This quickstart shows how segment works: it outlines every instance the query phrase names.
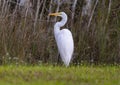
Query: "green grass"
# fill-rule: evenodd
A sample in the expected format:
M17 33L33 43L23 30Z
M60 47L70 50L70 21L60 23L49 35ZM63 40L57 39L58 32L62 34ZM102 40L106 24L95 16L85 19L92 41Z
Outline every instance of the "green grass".
M11 65L7 66L0 66L0 85L120 85L120 67L118 66L75 66L77 67L72 66L67 68L62 66L63 67L55 66L57 67L51 66L18 66Z

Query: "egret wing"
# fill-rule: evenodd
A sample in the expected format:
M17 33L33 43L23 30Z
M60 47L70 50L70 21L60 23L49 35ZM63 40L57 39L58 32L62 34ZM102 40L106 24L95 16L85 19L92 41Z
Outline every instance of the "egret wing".
M62 30L61 30L59 34L58 34L56 38L58 49L60 53L60 55L63 61L66 65L69 65L69 63L71 59L73 52L74 45L73 40L73 38L71 33L68 29L64 29Z

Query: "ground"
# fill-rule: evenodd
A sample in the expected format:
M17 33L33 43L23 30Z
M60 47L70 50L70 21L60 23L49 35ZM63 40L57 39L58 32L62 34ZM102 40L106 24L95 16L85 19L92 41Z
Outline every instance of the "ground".
M67 68L63 66L47 66L43 65L37 66L22 66L8 65L6 66L0 66L0 85L120 85L120 66L75 66L67 67Z

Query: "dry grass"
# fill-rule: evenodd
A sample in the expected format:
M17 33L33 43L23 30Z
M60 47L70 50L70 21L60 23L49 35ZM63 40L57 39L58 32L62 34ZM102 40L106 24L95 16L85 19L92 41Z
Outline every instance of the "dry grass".
M74 2L67 3L69 2L62 3L62 5L57 6L56 2L51 3L50 1L40 1L40 4L36 4L37 6L32 7L35 9L31 9L27 11L23 8L25 7L19 9L19 7L15 8L16 9L11 10L10 5L5 3L1 4L0 5L0 58L0 63L3 64L15 63L28 64L34 64L43 62L46 63L55 63L57 58L57 53L58 55L56 44L54 39L53 30L54 20L48 16L49 11L50 12L57 11L65 11L68 15L69 19L68 22L65 27L69 27L72 32L74 39L75 45L75 49L73 57L73 63L77 64L83 62L94 63L98 64L99 63L119 63L120 61L120 27L120 17L119 4L120 4L118 0L110 2L112 0L101 0L98 2L93 2L92 8L92 12L90 16L81 16L82 12L83 2L78 0L76 5ZM71 5L74 4L74 9L73 7L71 11ZM72 16L73 18L70 17Z

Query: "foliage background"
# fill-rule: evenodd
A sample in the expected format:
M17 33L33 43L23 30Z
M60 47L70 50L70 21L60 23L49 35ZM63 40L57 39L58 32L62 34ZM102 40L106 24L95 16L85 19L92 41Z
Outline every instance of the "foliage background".
M53 30L53 26L55 22L56 21L61 19L59 18L49 17L48 14L52 12L63 11L67 13L68 17L68 23L63 27L66 27L70 29L72 33L74 38L75 48L72 61L73 64L91 63L98 64L104 63L109 64L120 64L120 1L118 0L92 0L92 4L88 11L87 15L83 15L84 10L83 9L83 8L86 4L85 0L31 0L32 5L30 6L20 6L15 3L15 0L1 0L0 3L0 64L8 64L12 63L19 64L29 64L50 63L55 64L57 61L57 57L58 53L57 48L54 37ZM77 1L76 3L74 2Z

